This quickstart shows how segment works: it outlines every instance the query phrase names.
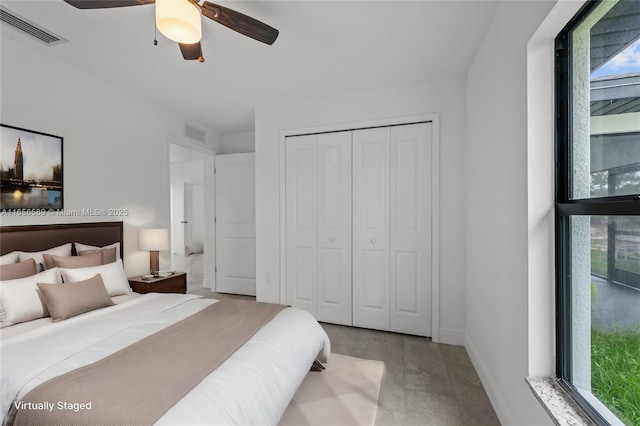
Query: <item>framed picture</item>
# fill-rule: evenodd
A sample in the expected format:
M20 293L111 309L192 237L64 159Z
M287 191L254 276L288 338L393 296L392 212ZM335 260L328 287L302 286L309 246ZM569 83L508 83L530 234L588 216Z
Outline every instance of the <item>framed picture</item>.
M0 210L61 210L63 206L63 138L61 137L6 125L0 123L0 173L1 177L0 194Z

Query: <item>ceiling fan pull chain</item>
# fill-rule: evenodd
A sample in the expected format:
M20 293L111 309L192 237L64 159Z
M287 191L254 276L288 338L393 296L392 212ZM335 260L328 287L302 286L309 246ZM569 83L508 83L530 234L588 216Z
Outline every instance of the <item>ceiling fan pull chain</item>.
M158 45L157 36L157 27L154 22L154 38L153 42L154 46L156 46Z

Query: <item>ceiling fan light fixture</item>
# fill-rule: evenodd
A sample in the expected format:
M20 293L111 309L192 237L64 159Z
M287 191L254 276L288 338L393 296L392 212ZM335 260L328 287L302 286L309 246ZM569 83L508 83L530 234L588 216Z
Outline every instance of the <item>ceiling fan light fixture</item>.
M200 12L198 8L187 0L155 0L156 26L161 33L168 38L179 43L192 44L200 41L202 36Z

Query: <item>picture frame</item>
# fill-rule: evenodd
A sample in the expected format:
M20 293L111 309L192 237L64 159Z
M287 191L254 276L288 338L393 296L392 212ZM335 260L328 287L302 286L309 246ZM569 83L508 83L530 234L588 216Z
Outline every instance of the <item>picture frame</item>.
M63 164L63 137L4 124L0 124L0 212L12 211L26 214L36 211L46 212L62 210L64 205Z

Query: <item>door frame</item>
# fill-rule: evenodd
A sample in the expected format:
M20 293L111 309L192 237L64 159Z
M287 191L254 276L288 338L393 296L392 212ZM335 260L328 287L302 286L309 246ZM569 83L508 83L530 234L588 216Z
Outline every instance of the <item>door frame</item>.
M440 166L440 113L434 113L424 114L337 124L286 130L280 132L280 227L280 303L286 304L286 190L285 186L286 178L285 170L286 160L286 137L308 134L341 131L348 131L366 128L409 124L419 122L432 122L432 162L431 166L432 178L432 201L431 205L432 223L431 292L431 337L433 342L440 342L440 270Z
M216 257L215 250L215 225L213 220L215 209L215 200L214 151L204 146L168 134L168 152L169 166L171 162L171 145L190 151L203 160L204 201L205 229L205 234L203 247L204 251L203 259L204 269L203 287L215 292L215 261ZM173 235L175 223L178 218L173 218L173 197L170 197L171 225L171 234ZM169 179L169 188L171 194L171 176ZM172 240L171 253L173 253L173 242Z

